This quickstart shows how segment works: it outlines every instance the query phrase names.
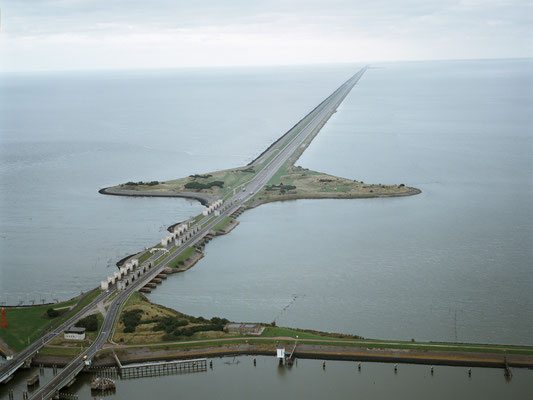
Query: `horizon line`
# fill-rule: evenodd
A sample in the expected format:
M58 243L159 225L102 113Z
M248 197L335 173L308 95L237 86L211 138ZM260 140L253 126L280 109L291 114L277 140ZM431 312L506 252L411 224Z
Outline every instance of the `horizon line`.
M236 64L218 65L210 66L212 65L153 67L109 68L77 69L33 69L11 70L4 70L0 68L0 73L16 74L33 73L86 72L106 72L129 71L133 72L161 70L161 71L180 70L203 69L209 70L222 69L243 69L266 68L317 66L365 65L398 63L419 62L443 62L447 61L451 62L472 61L521 60L533 60L533 56L526 56L524 57L489 57L467 58L458 58L412 59L382 60L372 61L368 60L344 62L320 62L302 63L280 64L252 64L248 65Z

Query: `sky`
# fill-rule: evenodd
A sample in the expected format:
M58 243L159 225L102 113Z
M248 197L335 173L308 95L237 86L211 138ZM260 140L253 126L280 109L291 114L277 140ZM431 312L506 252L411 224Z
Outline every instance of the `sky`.
M378 61L533 57L533 0L311 0L94 0L1 0L0 45L0 71L125 69L276 65L374 62Z

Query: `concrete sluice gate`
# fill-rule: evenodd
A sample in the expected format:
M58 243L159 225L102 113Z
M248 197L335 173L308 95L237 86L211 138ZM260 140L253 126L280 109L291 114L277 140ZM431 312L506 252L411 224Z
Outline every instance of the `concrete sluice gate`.
M108 290L111 285L117 284L117 290L124 290L128 285L132 283L136 280L142 275L149 271L153 266L152 262L145 263L139 266L139 263L137 259L133 259L128 262L116 272L112 275L107 277L107 280L100 281L100 288L103 290Z

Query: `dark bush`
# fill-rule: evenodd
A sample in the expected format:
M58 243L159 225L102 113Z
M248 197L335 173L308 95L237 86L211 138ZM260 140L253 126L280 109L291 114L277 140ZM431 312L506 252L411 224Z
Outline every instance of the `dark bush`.
M188 321L184 319L179 319L176 317L165 317L161 319L160 319L158 324L152 329L155 331L159 331L163 330L167 333L169 334L176 330L176 328L188 325Z
M46 313L49 318L54 318L60 315L59 311L52 308L49 308Z
M196 190L208 189L214 186L217 186L221 188L223 187L224 183L223 181L215 181L207 183L202 183L194 181L195 182L189 182L184 185L185 188L190 189L198 189Z
M124 323L125 327L124 332L134 332L136 327L140 323L143 311L139 309L134 309L125 312L122 317L122 322Z
M204 325L201 325L193 326L185 328L179 328L174 331L173 335L176 337L184 336L189 337L193 335L193 334L197 332L210 331L222 331L224 327L224 325L212 324L208 324Z
M216 325L226 325L229 321L225 318L213 317L212 319L211 317L211 322Z
M212 177L212 175L210 174L201 175L197 174L193 174L195 175L190 175L191 178L197 178L206 179Z
M82 327L84 328L88 331L93 332L98 330L98 321L97 316L98 315L94 314L86 317L78 321L76 324L77 327Z

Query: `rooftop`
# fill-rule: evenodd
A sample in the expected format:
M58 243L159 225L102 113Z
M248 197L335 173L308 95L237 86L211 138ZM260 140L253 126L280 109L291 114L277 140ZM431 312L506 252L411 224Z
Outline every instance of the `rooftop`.
M66 330L65 329L65 333L85 333L86 329L87 328L79 327L71 327Z

